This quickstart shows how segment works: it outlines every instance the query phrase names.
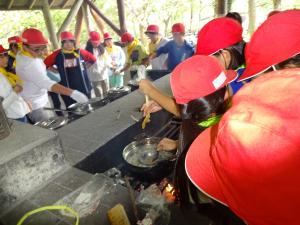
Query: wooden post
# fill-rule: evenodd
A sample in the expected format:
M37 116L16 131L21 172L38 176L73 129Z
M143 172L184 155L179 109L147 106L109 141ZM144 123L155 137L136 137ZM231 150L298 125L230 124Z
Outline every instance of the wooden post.
M30 11L32 9L35 4L37 0L32 0L29 5L28 8ZM50 6L49 7L50 9Z
M66 30L70 24L72 20L78 12L83 2L83 0L77 0L73 5L68 14L63 23L59 29L57 33L57 36L58 38L61 32Z
M216 3L215 10L216 17L223 16L227 13L227 0L215 0L215 5Z
M248 11L249 17L248 34L251 35L252 35L255 29L256 21L256 13L255 0L248 0L248 8L249 6Z
M44 17L45 22L46 24L50 39L52 44L55 49L59 48L58 41L56 36L54 24L51 16L50 9L49 5L48 0L43 0L43 5L42 10Z
M9 0L7 5L7 9L11 9L12 6L14 2L14 0Z
M87 4L84 2L82 5L81 9L82 9L83 18L85 23L88 34L91 32L91 26L89 18L89 13Z
M91 15L92 15L95 22L102 35L103 36L105 32L104 29L104 25L102 19L97 15L99 14L96 14L94 10L90 8Z
M80 9L76 17L75 32L76 47L77 46L81 45L80 44L80 37L82 29L83 19L82 9L81 11Z
M120 27L121 32L123 33L127 31L125 19L124 1L125 0L117 0L118 12Z
M113 22L110 21L98 8L93 2L89 0L85 0L85 1L101 18L116 32L120 37L122 34L121 30L117 28L118 27L114 25Z

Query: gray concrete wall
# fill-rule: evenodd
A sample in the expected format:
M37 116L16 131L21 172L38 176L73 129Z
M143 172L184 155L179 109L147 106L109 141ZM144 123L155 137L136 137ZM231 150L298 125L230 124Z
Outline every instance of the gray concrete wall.
M67 167L62 149L61 143L58 137L57 133L37 127L15 122L14 121L12 134L7 138L0 141L0 214L11 207L28 193L35 190L41 185L49 181L57 172L61 171Z

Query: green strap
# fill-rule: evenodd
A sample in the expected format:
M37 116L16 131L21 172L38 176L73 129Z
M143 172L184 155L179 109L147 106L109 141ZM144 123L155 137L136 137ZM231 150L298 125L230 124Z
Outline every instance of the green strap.
M17 224L18 225L22 225L25 220L30 216L37 213L44 211L51 210L64 210L70 212L76 218L76 222L75 225L79 225L79 216L77 212L71 208L65 205L59 205L55 206L46 206L39 208L36 209L28 212L21 218Z
M204 128L207 128L212 126L218 123L221 119L222 115L216 115L218 116L211 117L204 121L198 123L198 125Z

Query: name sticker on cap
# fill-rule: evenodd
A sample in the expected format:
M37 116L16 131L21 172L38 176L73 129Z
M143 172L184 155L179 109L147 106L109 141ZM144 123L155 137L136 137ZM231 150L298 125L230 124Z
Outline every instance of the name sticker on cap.
M216 89L220 88L224 83L225 82L227 78L224 72L221 72L218 76L218 77L214 79L212 83L213 83L213 85L215 88Z

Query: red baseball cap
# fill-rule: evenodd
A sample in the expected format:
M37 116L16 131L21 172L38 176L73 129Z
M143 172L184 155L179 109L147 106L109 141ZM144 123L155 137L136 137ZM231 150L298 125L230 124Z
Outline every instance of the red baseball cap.
M108 33L104 33L103 37L104 35L104 40L112 39L111 35Z
M243 33L243 29L240 23L233 19L225 17L217 18L212 20L205 25L203 27L198 33L198 37L196 51L196 55L211 55L217 52L222 49L226 48L239 42L243 40L242 33Z
M8 51L8 49L5 49L1 44L0 47L0 54L7 53Z
M18 43L22 43L22 38L18 36L15 36L8 38L8 43L10 44L15 43L20 44Z
M100 43L101 39L100 34L99 33L95 31L91 31L89 34L90 40L91 42Z
M60 35L61 41L70 40L75 40L75 37L73 33L72 32L64 31L63 33L62 31Z
M233 98L231 107L224 115L219 124L207 129L197 137L191 146L187 154L185 163L187 175L193 183L204 193L227 206L232 210L249 225L280 225L285 224L294 225L299 224L300 202L300 175L299 171L300 161L300 98L297 98L300 94L300 68L272 72L256 79L242 88Z
M48 40L44 37L43 33L39 30L34 28L27 28L29 29L24 30L22 34L22 42L23 44L34 45L46 45L48 44Z
M145 34L150 33L157 33L158 35L159 31L159 26L155 25L149 25L147 28L146 32L145 33Z
M184 24L180 23L175 23L172 27L172 33L185 33L185 28Z
M237 75L235 71L225 71L222 66L216 58L209 56L198 55L190 58L184 61L177 66L174 70L171 75L170 82L172 91L176 101L179 104L185 104L191 101L205 96L214 92L227 85L227 84L235 79Z
M249 78L260 74L267 70L272 66L284 61L300 53L300 28L299 24L300 18L300 10L288 10L276 14L267 19L254 33L250 41L246 46L245 52L246 64L246 68L244 72L240 77L239 80L244 80Z
M123 43L133 41L134 38L129 32L125 32L121 37L121 42Z

